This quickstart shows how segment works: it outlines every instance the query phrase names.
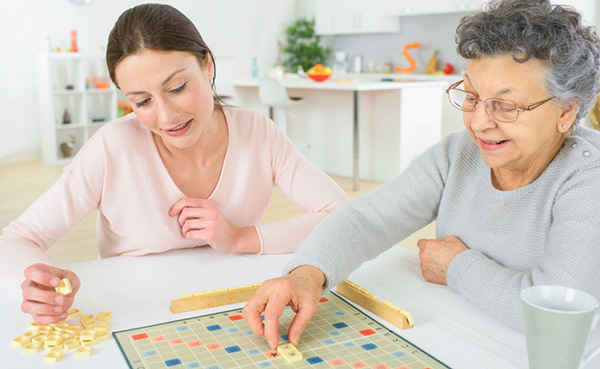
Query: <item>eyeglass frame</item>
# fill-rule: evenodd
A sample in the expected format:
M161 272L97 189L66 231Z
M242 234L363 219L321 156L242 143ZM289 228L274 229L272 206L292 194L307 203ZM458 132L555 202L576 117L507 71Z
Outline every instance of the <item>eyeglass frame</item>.
M474 112L476 109L480 101L483 101L487 112L490 117L496 121L503 123L513 123L518 120L520 112L526 111L530 111L555 98L555 96L531 104L525 107L521 108L515 103L511 101L493 98L490 98L483 100L477 96L472 93L461 89L455 88L465 81L463 79L450 85L446 91L449 100L452 106L461 111L466 112ZM500 120L493 116L488 107L488 100L503 102L513 104L517 108L513 111L517 112L515 119L510 121L506 121ZM452 100L449 94L450 90L454 90L461 91L472 96L476 98L476 102L471 110L464 110L460 107L456 106Z

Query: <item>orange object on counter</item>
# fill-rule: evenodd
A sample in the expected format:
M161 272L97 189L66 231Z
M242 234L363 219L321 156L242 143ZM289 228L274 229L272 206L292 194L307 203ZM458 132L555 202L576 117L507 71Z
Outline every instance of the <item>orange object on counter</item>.
M409 61L410 65L409 67L402 67L396 66L395 68L395 72L400 73L409 73L415 70L416 68L416 62L408 52L409 49L414 48L421 48L421 44L420 42L417 42L413 43L405 44L404 49L402 53L406 58Z
M109 83L105 78L99 77L95 77L94 80L94 84L96 89L108 89L109 87Z

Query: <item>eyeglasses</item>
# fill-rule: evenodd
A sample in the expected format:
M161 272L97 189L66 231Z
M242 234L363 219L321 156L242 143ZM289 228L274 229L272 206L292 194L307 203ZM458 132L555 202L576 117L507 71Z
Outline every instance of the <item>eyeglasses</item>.
M482 100L474 95L457 87L464 82L464 79L453 84L446 90L450 103L456 108L464 112L474 112L479 102L483 101L487 111L491 118L498 122L507 123L515 122L518 118L520 112L532 110L553 99L553 97L534 103L526 107L522 108L512 102L500 99L490 98Z

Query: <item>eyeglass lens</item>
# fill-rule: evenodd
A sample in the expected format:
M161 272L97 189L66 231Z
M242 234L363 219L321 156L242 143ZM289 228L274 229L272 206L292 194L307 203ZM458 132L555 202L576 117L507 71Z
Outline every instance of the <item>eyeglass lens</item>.
M510 122L515 121L518 117L518 106L511 102L494 99L486 99L486 109L493 119L503 122ZM478 98L471 94L457 89L450 89L448 93L450 101L457 109L464 111L469 112L474 110L479 100Z

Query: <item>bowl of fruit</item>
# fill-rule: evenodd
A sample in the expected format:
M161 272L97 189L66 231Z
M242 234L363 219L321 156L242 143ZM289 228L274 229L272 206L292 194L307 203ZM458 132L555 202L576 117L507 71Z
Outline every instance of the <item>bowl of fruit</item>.
M307 72L308 77L314 80L314 81L321 82L326 80L331 76L332 72L330 67L324 67L320 64L317 64L310 68Z

